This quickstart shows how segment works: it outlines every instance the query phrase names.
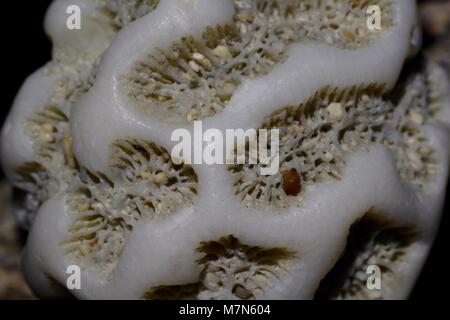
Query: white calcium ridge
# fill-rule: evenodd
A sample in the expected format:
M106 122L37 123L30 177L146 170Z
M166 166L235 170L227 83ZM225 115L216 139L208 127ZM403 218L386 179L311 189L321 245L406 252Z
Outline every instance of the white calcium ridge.
M301 191L282 207L247 205L236 187L239 183L226 165L172 166L162 150L170 152L176 142L170 140L173 130L183 126L193 134L194 125L183 120L178 124L141 109L125 94L122 79L151 53L167 48L184 37L200 37L207 28L233 23L240 0L162 0L147 14L115 31L110 20L100 13L101 3L93 0L56 0L50 8L46 20L46 29L55 44L54 61L29 77L19 94L2 132L2 162L9 179L16 183L16 168L25 163L43 161L33 140L24 129L24 122L52 100L59 77L68 78L69 84L90 83L84 94L60 103L68 119L63 137L55 143L62 145L55 157L65 159L61 167L44 161L49 176L56 170L64 182L37 199L42 202L33 221L24 255L25 276L33 289L44 298L61 297L68 277L67 267L81 264L81 288L70 293L81 299L137 299L158 297L158 287L175 295L184 290L198 290L182 297L208 298L313 299L348 247L353 225L374 218L375 235L366 245L355 263L343 277L347 284L362 283L361 274L368 263L385 263L389 271L383 277L383 289L371 292L363 288L353 296L343 288L336 288L339 298L367 298L402 299L408 296L428 254L438 227L444 199L450 159L450 86L445 72L433 64L413 82L409 81L399 106L381 96L396 87L405 61L417 52L420 45L416 3L412 0L393 1L394 22L368 45L350 49L311 40L289 44L285 58L266 73L243 78L223 110L202 120L203 129L239 129L260 128L272 113L288 106L304 108L316 94L327 87L353 92L340 106L347 116L345 101L355 108L368 105L378 109L378 114L367 114L368 120L398 123L398 127L371 127L354 135L370 132L372 140L346 142L337 138L351 120L341 116L341 123L330 129L341 144L321 147L319 138L301 142L316 145L318 152L329 152L331 168L343 166L336 179L303 178ZM89 18L85 29L73 33L63 28L68 3L80 6ZM239 177L262 184L266 181L249 169ZM301 119L295 124L286 124L287 130L306 130L309 119ZM385 261L376 251L399 253L399 260ZM267 254L266 260L276 259L272 265L251 252ZM315 116L323 111L316 105ZM179 179L171 185L170 176ZM319 100L331 95L326 91ZM266 0L276 4L284 1ZM409 136L400 130L413 132ZM92 243L92 235L99 239Z

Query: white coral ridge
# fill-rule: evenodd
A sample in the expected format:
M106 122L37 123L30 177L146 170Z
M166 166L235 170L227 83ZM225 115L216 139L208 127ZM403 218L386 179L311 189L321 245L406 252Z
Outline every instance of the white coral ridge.
M27 79L21 90L2 131L2 159L5 172L16 187L19 200L16 207L18 218L30 231L24 256L24 269L30 286L42 297L57 297L67 293L67 268L75 264L81 268L81 289L69 291L78 298L117 299L166 299L173 298L225 299L286 298L387 299L407 297L427 256L439 222L448 174L450 107L448 75L437 65L425 61L422 68L401 72L406 59L412 59L421 47L415 1L373 0L381 8L381 29L367 29L367 1L327 0L322 1L266 0L55 0L50 8L44 25L54 44L53 60ZM174 164L170 157L172 130L181 127L193 131L193 120L203 120L203 129L280 128L280 172L273 176L261 176L258 165L219 166ZM82 9L82 30L66 29L67 7L76 4ZM377 265L381 273L381 289L367 286L368 266Z

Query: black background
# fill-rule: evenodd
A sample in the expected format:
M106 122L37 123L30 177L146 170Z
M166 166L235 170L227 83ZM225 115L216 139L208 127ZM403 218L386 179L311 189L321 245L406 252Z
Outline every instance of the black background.
M2 16L1 20L3 40L2 51L3 72L1 73L2 81L2 98L0 116L0 122L3 123L16 94L26 77L51 59L51 44L43 30L43 19L50 0L33 0L24 2L20 1L2 1ZM447 297L441 293L448 291L450 271L447 267L446 257L449 253L449 244L447 232L449 231L449 193L447 190L447 199L440 230L428 260L412 294L411 299L441 299Z

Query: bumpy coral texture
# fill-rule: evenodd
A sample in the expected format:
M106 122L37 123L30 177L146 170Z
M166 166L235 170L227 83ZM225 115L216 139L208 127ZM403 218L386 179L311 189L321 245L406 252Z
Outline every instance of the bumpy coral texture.
M149 223L175 214L183 208L195 204L199 197L198 190L201 182L192 166L173 163L168 150L151 141L129 137L115 141L110 147L110 169L109 173L93 172L80 166L72 151L72 137L69 125L71 108L93 85L102 53L87 63L88 67L54 66L46 71L63 75L54 85L53 92L47 104L23 122L23 129L32 140L36 161L22 164L16 168L15 186L21 190L23 210L27 211L30 225L41 204L63 190L67 193L66 202L72 219L67 239L59 245L67 258L96 273L105 281L112 278L128 238L137 222ZM241 203L243 212L248 208L271 208L275 214L283 214L281 209L301 205L303 196L310 186L323 182L341 180L346 166L346 156L356 151L366 150L372 143L383 144L391 151L399 174L406 184L425 192L436 179L438 154L424 133L424 125L434 122L442 107L442 97L438 88L442 75L435 64L426 64L421 70L404 74L398 87L388 92L383 83L369 83L348 87L322 87L306 101L299 101L297 105L280 105L275 112L267 115L259 127L280 129L280 172L272 176L260 175L260 165L231 165L227 172L232 177L235 200ZM236 13L231 24L208 27L200 36L186 36L163 48L150 52L120 79L121 90L132 106L153 114L160 114L168 122L188 122L213 116L226 108L235 91L243 81L269 74L274 67L284 62L291 44L316 40L338 48L358 50L377 40L384 31L369 33L366 27L366 1L316 1L234 0ZM233 235L224 234L220 239L206 239L197 246L199 274L197 283L152 287L141 294L143 299L198 298L203 299L255 299L289 273L292 262L302 260L302 253L279 247L265 248L242 242ZM367 292L364 283L366 275L361 272L368 265L376 263L383 266L388 284L397 282L395 276L408 262L408 250L418 238L414 227L392 225L370 211L350 229L346 253L322 283L316 294L316 298L383 298L382 294ZM97 12L117 31L157 8L160 1L150 0L101 1ZM382 30L387 30L394 25L395 1L379 0L371 2L383 8Z
M162 286L153 288L144 294L143 299L190 299L194 298L205 299L251 299L260 294L266 285L280 277L289 270L288 260L294 258L293 253L281 248L264 249L241 244L238 239L231 235L222 238L217 241L212 241L201 243L197 251L205 255L196 262L203 267L199 277L200 281L196 283L174 286Z
M326 1L264 1L243 0L235 1L236 13L232 24L207 28L199 38L186 37L174 43L168 48L157 50L149 55L147 59L136 64L132 74L124 78L125 91L142 108L151 110L152 114L161 113L169 119L178 118L189 121L210 117L224 109L238 86L247 78L252 78L266 74L276 65L284 60L289 45L303 41L314 40L324 42L337 47L355 49L367 45L380 34L367 32L366 21L366 4L355 1L338 1L331 5ZM384 11L382 24L386 29L393 24L392 2L388 1L375 1Z
M432 86L428 79L433 77L431 67L422 74L412 75L405 89L405 94L397 103L382 95L383 87L375 84L364 87L340 88L325 88L319 91L305 103L295 107L290 106L282 108L266 118L263 128L277 128L281 130L280 156L280 174L271 176L261 176L259 165L250 166L240 165L233 166L229 169L235 177L235 194L248 206L262 206L285 207L295 199L286 195L282 187L284 170L300 169L301 183L305 186L323 181L341 178L344 165L344 156L349 152L362 148L369 143L374 142L385 144L394 154L400 175L407 181L421 188L426 188L428 183L433 181L437 165L436 152L430 145L422 131L422 126L429 121L433 121L433 115L439 110L433 110L437 105L433 103L435 99L431 94Z

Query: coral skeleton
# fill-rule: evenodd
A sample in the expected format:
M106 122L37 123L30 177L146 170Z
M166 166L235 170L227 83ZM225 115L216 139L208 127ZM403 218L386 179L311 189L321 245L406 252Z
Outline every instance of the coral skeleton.
M417 55L422 42L415 1L373 0L158 0L54 0L48 11L44 25L54 45L52 60L25 80L3 128L1 138L1 163L16 192L15 214L22 227L30 229L23 261L26 279L39 298L66 297L67 267L77 265L81 270L81 289L68 292L82 299L407 299L431 248L444 201L450 158L450 87L448 75L442 66ZM193 133L195 121L201 120L204 129L279 129L280 170L275 175L261 175L264 164L237 164L219 165L197 164L171 157L173 130L181 128ZM67 6L78 5L84 10L82 30L66 29ZM382 288L371 290L366 285L371 265L380 267ZM381 13L379 30L367 28L369 5L377 5ZM275 147L269 138L268 151Z

